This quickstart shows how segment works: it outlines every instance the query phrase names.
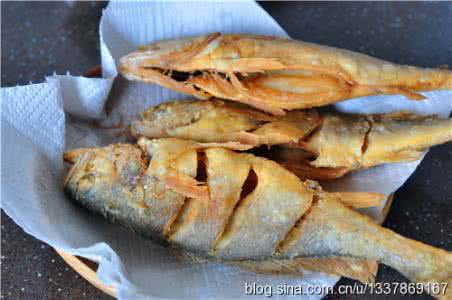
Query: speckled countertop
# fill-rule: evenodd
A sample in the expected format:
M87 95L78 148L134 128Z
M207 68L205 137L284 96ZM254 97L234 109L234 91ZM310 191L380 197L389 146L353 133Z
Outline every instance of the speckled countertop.
M452 2L434 3L325 3L303 2L278 3L266 2L261 4L282 26L294 38L355 50L399 63L433 67L447 64L452 65ZM102 2L55 2L51 3L3 2L1 6L2 29L1 36L1 87L43 81L45 75L69 71L73 74L80 74L99 63L98 25L102 9L107 4ZM1 275L2 299L111 299L93 287L68 267L52 248L27 235L2 211L1 230ZM452 144L437 146L430 151L416 171L397 193L385 225L400 234L452 251L452 184ZM387 267L381 266L376 281L395 282L405 281L401 275ZM380 295L347 295L340 299L382 299ZM391 295L384 299L400 299L401 295ZM432 299L426 295L418 295L416 299ZM350 280L342 279L339 284L351 284ZM330 300L337 296L328 296Z

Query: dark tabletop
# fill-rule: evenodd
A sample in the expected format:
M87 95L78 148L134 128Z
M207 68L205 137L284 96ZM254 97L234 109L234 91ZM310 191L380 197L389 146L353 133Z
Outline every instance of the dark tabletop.
M261 4L293 38L350 49L399 63L430 67L435 67L447 64L452 65L452 2L434 3L351 3L303 2L278 3L266 2ZM43 81L45 75L69 71L77 76L100 62L98 28L101 12L106 3L68 2L54 3L1 2L1 87ZM68 267L52 248L26 234L2 211L1 230L1 277L2 299L111 299L89 284ZM412 176L397 192L385 226L405 236L452 251L452 185L452 144L433 147ZM407 282L402 276L388 267L380 266L377 276L377 282ZM339 297L343 299L382 299L384 296L366 295L349 295ZM342 279L338 284L352 284L352 280ZM402 295L391 295L384 299L400 299ZM432 299L426 295L419 295L416 299ZM338 296L328 296L330 300Z

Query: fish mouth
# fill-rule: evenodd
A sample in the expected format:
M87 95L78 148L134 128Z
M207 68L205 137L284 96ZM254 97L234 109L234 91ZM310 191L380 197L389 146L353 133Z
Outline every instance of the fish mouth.
M79 161L82 156L91 151L93 150L89 148L80 148L78 149L74 149L67 151L64 152L63 157L64 162L70 165L70 166L74 165L77 161Z
M143 81L149 83L156 83L164 87L175 90L182 93L189 94L201 99L207 99L215 97L220 93L226 99L237 99L239 94L249 95L246 80L247 82L266 74L258 73L230 72L221 72L209 69L201 70L184 71L159 67L153 66L143 66L138 63L133 64L127 63L120 64L120 72L126 79L138 81Z
M198 70L196 71L186 72L168 69L166 69L155 67L142 67L145 69L160 73L160 74L173 80L179 82L187 82L191 79L195 77L202 76L203 72Z
M148 70L159 73L169 79L179 82L183 83L186 85L191 85L197 89L202 89L197 83L198 81L203 79L212 78L218 81L225 81L230 84L233 84L234 79L238 81L234 83L240 83L243 87L243 80L258 76L256 73L230 72L227 73L214 70L203 70L185 71L181 71L156 67L143 67L143 69Z

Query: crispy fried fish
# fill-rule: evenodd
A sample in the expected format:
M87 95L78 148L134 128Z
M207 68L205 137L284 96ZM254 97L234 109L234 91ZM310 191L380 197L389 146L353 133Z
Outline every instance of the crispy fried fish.
M197 101L177 101L163 104L149 109L143 113L141 120L133 122L131 126L132 134L137 137L142 136L152 138L172 137L212 143L227 143L229 147L239 150L246 150L264 145L267 146L282 145L264 153L264 156L275 160L303 178L327 180L337 178L351 171L386 163L417 160L422 155L422 151L434 145L452 141L452 119L442 119L432 116L418 116L405 112L376 115L353 115L319 112L315 110L296 110L288 112L285 116L275 116L266 114L241 104L217 100Z
M423 95L417 92L441 89L452 89L452 72L445 70L420 68L399 65L350 51L293 40L267 36L247 35L236 35L213 33L208 35L185 39L161 41L147 45L121 59L119 69L120 73L128 79L156 83L165 87L203 99L214 97L242 102L274 114L283 114L285 110L316 107L356 97L381 94L401 94L411 99L424 99Z
M301 257L339 257L376 260L396 269L412 281L424 283L433 282L450 282L452 278L452 253L405 238L383 227L344 204L339 194L325 192L313 181L302 181L296 176L272 161L246 153L238 153L228 149L211 147L191 141L175 139L165 139L149 140L142 138L137 145L119 144L106 147L73 150L65 153L65 160L73 164L65 181L65 191L73 200L113 221L117 221L144 235L161 237L173 244L199 255L226 261L264 263L268 259L286 261L295 260ZM358 193L354 196L347 194L353 198L379 196L374 194Z

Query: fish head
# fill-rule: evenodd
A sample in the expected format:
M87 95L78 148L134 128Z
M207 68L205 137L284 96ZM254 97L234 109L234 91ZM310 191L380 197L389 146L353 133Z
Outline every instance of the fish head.
M64 190L71 198L94 211L101 211L104 206L106 201L113 198L113 194L129 190L133 191L134 187L137 186L138 180L145 171L147 164L147 158L143 155L143 151L137 146L125 144L118 144L100 148L96 148L76 149L65 152L64 157L65 161L71 164L64 183Z
M208 53L212 51L221 35L220 33L213 33L202 36L182 39L161 41L142 46L136 51L125 56L120 59L119 70L120 74L127 79L137 81L141 81L149 83L156 83L162 86L185 94L189 94L202 99L210 98L212 95L206 91L195 86L190 80L195 77L203 74L204 70L209 68L209 64Z

